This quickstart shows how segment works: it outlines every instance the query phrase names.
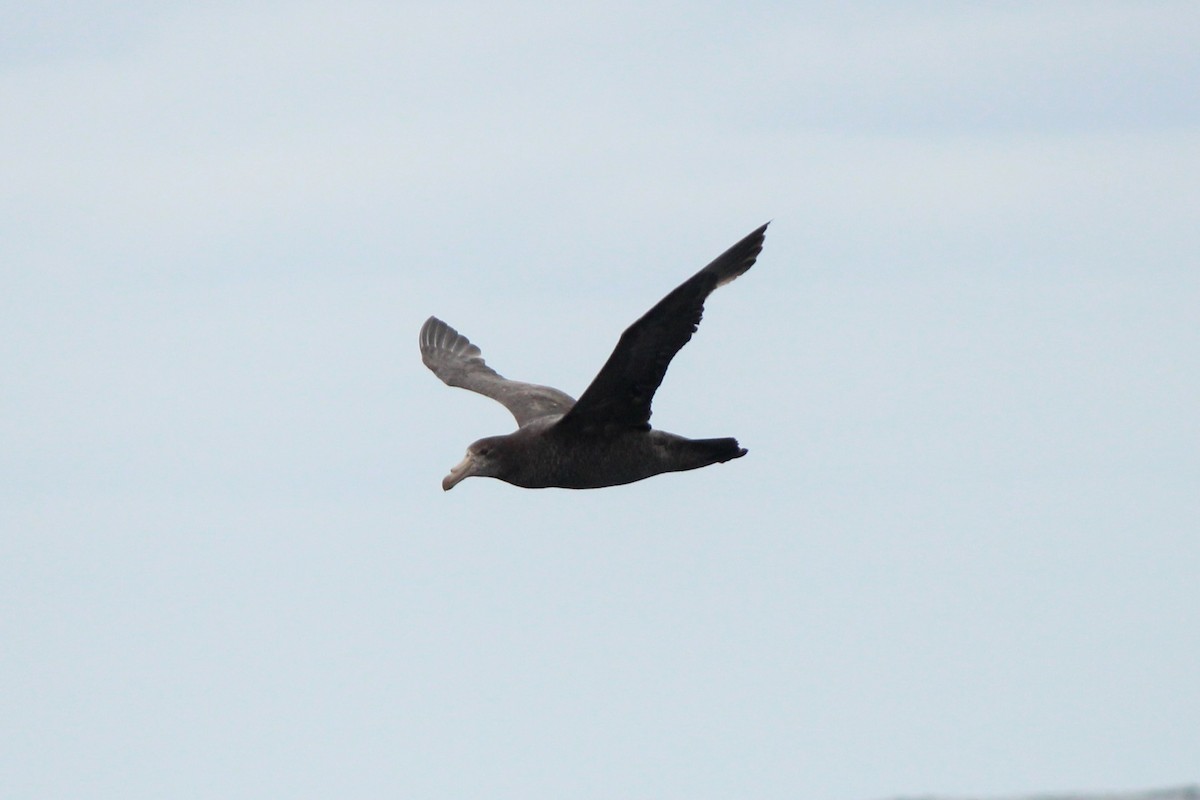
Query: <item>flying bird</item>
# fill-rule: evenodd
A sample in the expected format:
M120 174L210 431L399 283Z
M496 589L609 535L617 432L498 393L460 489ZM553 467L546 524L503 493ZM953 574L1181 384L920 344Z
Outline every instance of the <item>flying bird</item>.
M500 402L514 415L518 427L513 433L483 438L469 445L465 458L442 480L442 488L447 491L469 476L492 477L522 487L598 488L629 483L666 472L690 470L742 457L748 452L733 438L692 439L650 428L651 402L673 357L691 338L701 319L705 300L714 289L748 271L763 248L765 223L680 285L624 331L613 353L577 401L558 389L506 379L486 365L479 348L440 319L431 316L420 329L419 340L423 363L444 383L476 392Z

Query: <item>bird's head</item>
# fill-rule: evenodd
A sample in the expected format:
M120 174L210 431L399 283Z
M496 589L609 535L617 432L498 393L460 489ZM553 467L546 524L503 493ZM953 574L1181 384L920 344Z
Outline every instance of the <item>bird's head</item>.
M478 440L469 446L464 459L451 469L450 473L442 481L443 490L448 491L467 477L477 476L482 477L497 477L502 469L504 448L503 444L504 436L494 436Z

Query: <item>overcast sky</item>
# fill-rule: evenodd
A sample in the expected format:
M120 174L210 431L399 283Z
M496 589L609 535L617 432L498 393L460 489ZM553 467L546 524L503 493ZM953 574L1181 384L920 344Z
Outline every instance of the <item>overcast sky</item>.
M1200 780L1200 11L1195 2L911 3L270 3L0 4L0 795L16 798L786 798L872 800L902 794L997 794L1168 785ZM598 492L529 491L475 478L444 494L439 482L472 440L513 428L502 406L438 382L420 363L416 331L434 313L473 339L500 373L581 393L628 324L714 256L770 218L765 250L753 270L711 296L701 330L675 361L655 402L655 425L686 436L738 436L748 458Z

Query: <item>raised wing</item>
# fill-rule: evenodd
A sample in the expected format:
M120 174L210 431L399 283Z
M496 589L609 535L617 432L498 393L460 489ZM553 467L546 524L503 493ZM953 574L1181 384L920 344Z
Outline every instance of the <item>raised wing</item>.
M444 322L431 316L422 326L419 337L422 360L429 369L447 385L467 389L489 397L501 403L514 415L519 427L542 416L567 413L575 403L573 398L554 388L505 379L486 365L479 348Z
M768 223L751 233L670 293L625 331L607 362L559 425L584 427L614 425L648 428L653 395L661 383L672 358L690 339L701 321L704 301L715 288L736 278L753 265L762 249Z

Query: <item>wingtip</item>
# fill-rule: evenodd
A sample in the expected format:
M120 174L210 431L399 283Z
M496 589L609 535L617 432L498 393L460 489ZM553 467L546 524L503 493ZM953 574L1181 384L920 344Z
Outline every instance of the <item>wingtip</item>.
M422 325L419 331L418 338L419 343L423 352L431 344L432 333L436 327L441 321L434 316L430 316Z
M761 243L765 238L765 234L768 228L773 221L774 220L768 220L756 229L750 236L756 236Z
M423 358L436 349L450 345L458 339L462 338L458 332L442 320L434 316L430 316L421 327L418 339Z
M705 270L716 274L716 286L721 286L732 281L747 271L755 264L765 245L765 231L772 221L768 221L744 237L706 267Z

